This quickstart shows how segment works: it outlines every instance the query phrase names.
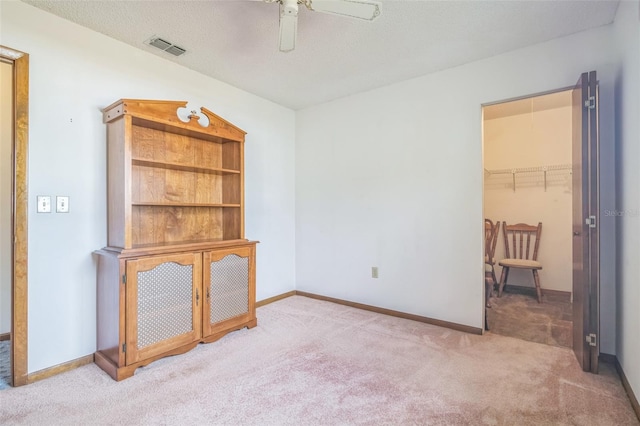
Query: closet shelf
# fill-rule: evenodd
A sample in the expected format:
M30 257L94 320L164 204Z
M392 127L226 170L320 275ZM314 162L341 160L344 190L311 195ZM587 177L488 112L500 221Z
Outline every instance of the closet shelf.
M516 175L523 173L544 173L544 190L547 191L547 172L568 170L570 174L573 168L573 164L558 164L554 165L549 165L530 167L524 167L508 169L498 169L490 170L484 169L486 178L492 175L505 174L512 174L512 186L514 193L516 190Z
M489 170L485 169L485 172L489 174L506 174L529 173L565 170L572 170L572 164L560 164L558 165L551 165L532 167L527 167L507 169L499 169Z

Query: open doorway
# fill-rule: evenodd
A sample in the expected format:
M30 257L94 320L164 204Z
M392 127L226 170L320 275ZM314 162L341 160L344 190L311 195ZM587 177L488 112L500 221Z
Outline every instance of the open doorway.
M489 105L483 107L484 189L484 215L496 228L495 250L490 263L494 263L496 282L486 312L487 327L494 333L555 346L573 347L572 276L572 157L573 124L572 89L567 89L540 95ZM518 257L511 267L505 268L500 264L502 259ZM530 228L516 227L526 223ZM506 286L500 291L501 284L506 281Z

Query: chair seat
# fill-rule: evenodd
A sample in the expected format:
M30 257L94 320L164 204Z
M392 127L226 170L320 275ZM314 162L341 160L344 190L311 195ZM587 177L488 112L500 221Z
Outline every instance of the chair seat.
M499 262L500 266L512 268L535 269L542 269L542 265L540 262L531 260L523 259L504 259Z

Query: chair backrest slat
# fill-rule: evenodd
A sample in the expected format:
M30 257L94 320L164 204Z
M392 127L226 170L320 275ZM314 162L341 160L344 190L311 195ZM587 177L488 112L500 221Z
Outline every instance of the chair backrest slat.
M519 234L519 240L520 244L519 249L519 258L522 259L523 251L523 244L524 234L521 230L518 234Z
M513 225L507 225L505 221L502 224L506 258L534 260L537 260L539 246L541 234L542 223L540 222L535 226L520 223ZM531 247L532 239L536 239L533 248L533 253L531 253ZM511 234L511 246L509 243L509 234ZM526 234L526 243L525 241Z

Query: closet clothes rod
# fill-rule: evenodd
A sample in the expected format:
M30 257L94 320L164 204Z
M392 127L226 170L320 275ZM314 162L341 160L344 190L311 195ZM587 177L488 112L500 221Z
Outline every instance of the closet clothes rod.
M513 189L514 193L516 189L516 173L533 173L540 172L544 173L544 189L546 193L547 187L547 171L556 171L567 170L571 171L573 167L572 164L559 164L557 165L552 165L532 167L518 168L509 169L485 170L489 175L496 174L512 174Z

